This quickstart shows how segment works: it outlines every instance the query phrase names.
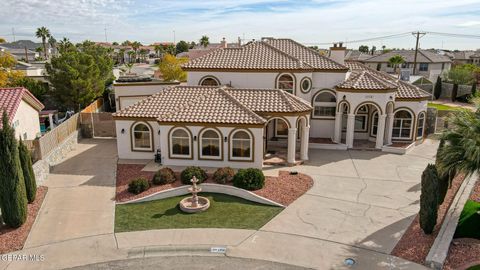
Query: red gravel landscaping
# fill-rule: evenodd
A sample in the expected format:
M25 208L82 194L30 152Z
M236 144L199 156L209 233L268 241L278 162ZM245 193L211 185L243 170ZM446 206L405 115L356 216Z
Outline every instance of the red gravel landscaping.
M38 187L35 201L31 204L28 204L28 213L26 222L20 227L15 229L10 228L5 225L0 225L0 254L8 253L22 249L25 242L32 227L47 192L47 187L42 186Z
M425 264L425 259L429 252L441 227L444 218L456 194L464 179L464 175L458 175L452 182L452 186L448 191L442 204L438 210L438 214L437 223L432 234L426 236L420 226L418 213L417 215L412 223L402 237L393 250L391 254L398 257L421 264Z
M305 174L290 175L289 172L281 171L280 172L278 177L273 177L267 176L265 182L264 188L253 192L258 195L279 203L283 205L289 205L313 186L313 179ZM174 183L162 185L153 185L146 191L136 195L128 192L128 183L135 178L142 176L149 180L151 180L155 172L149 172L141 171L144 165L130 164L117 164L116 202L123 202L141 198L160 191L178 187L183 185L180 180L180 172L175 172L177 180ZM216 183L211 177L211 175L208 175L208 179L203 183ZM227 185L232 185L232 183L227 183Z
M465 269L473 264L477 264L480 265L480 240L476 239L468 238L460 238L458 239L453 239L449 249L449 252L446 259L444 269L448 270L459 269ZM476 183L472 192L469 199L480 202L480 178Z

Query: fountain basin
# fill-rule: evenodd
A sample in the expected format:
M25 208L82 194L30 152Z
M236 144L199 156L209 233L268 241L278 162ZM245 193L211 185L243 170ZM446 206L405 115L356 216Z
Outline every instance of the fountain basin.
M198 196L198 202L196 206L193 205L193 197L188 197L181 200L179 204L180 208L183 212L190 213L195 213L204 211L208 209L210 205L210 202L206 197Z

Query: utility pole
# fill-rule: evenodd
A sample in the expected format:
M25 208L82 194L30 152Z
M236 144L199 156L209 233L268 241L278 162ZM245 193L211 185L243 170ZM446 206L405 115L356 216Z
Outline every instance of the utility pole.
M175 30L173 30L173 40L174 46L176 43L176 39Z
M107 30L106 23L104 28L105 38L105 42L107 43L108 42L107 39Z
M416 36L416 47L415 49L414 60L413 75L416 75L417 65L417 59L419 43L419 39L425 35L426 34L425 32L421 32L417 31L418 32L413 32L412 35Z
M14 28L12 26L12 31L13 39L14 43L16 41Z

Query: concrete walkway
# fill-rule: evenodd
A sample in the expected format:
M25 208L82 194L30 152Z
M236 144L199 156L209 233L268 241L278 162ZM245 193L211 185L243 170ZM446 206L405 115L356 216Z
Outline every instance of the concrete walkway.
M308 173L315 179L314 187L259 230L199 229L160 230L114 234L114 181L116 157L114 140L84 140L65 162L56 167L46 183L50 189L24 249L13 254L32 255L43 255L45 260L33 262L0 260L0 269L59 269L118 260L132 260L119 262L129 265L139 259L142 265L152 260L163 261L157 256L211 256L210 247L226 247L226 253L214 255L264 260L316 269L352 269L343 265L346 258L356 259L356 269L426 269L419 265L388 255L411 221L418 208L421 172L427 163L432 162L436 149L435 143L428 141L405 156L376 152L311 150L311 160L304 165L288 169ZM107 269L105 264L93 265L81 269ZM278 170L270 170L265 173L275 174ZM214 261L207 266L216 266Z

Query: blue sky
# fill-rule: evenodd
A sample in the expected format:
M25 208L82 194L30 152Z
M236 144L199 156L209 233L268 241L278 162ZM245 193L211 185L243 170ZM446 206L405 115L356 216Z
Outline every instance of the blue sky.
M223 36L229 41L236 41L239 36L247 40L258 39L264 36L289 37L303 43L329 43L335 41L347 41L420 30L461 34L480 35L480 0L474 0L404 0L400 1L382 0L205 0L140 0L0 0L0 36L12 41L12 29L14 27L17 39L35 39L34 34L36 27L46 26L58 40L66 36L73 41L88 39L96 41L105 41L105 26L108 41L137 40L146 44L158 41L173 41L175 32L175 40L197 41L203 35L209 35L211 42L219 42ZM421 47L425 48L468 49L480 48L480 39L453 38L428 35L421 39ZM367 45L408 48L414 47L414 38L407 35L403 37L363 43ZM358 48L359 43L347 43L348 47Z

